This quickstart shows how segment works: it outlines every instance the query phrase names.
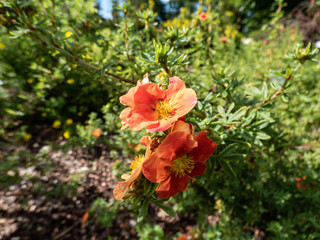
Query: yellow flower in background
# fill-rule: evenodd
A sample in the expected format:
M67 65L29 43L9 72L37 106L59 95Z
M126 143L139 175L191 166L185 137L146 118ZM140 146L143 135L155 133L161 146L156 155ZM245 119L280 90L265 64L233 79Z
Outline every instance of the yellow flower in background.
M233 12L231 11L226 11L226 15L228 16L232 16L233 14Z
M121 66L117 66L117 70L122 70L122 67Z
M234 38L236 37L239 32L237 31L239 30L234 29L231 34L231 37Z
M71 36L72 36L73 33L71 31L67 31L65 34L65 37L68 38Z
M81 112L80 112L76 115L81 116L84 114Z
M61 121L59 120L55 120L52 126L54 127L52 128L59 128L61 125Z
M69 131L65 131L63 135L65 139L69 139L70 137L70 132Z
M73 69L77 68L77 64L72 64L72 66L71 64L72 68L75 68Z
M187 12L187 9L183 7L181 7L180 12L181 17L185 17Z
M149 5L149 9L152 10L155 5L155 2L151 0L149 0L148 3Z
M203 8L201 7L203 6L199 6L196 12L196 15L200 15L200 13L201 13Z
M81 55L82 57L83 58L90 60L93 60L93 57L88 54L83 54Z
M0 43L0 50L2 50L6 47L5 46L1 41Z
M46 117L47 115L46 111L45 113L44 111L41 115L42 117Z
M73 79L68 79L67 82L68 84L72 84L76 81Z
M24 139L27 143L32 137L32 135L28 133L24 136Z
M69 125L73 123L73 120L69 118L69 119L66 120L66 124Z
M230 25L226 25L224 32L227 37L230 37L230 35L232 31L232 26Z
M30 84L34 82L34 78L30 78L26 81Z

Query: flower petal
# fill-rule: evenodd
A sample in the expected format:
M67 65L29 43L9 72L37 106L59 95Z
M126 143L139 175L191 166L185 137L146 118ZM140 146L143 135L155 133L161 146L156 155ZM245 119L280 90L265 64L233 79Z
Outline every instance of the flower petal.
M134 87L130 89L129 89L128 93L124 95L119 98L120 102L124 105L132 107L134 106L134 95L136 92L138 88L141 84L139 81L137 84L138 85Z
M149 113L147 113L144 115L139 114L133 111L132 112L132 113L129 118L125 119L127 120L122 120L131 128L129 129L136 130L140 130L143 128L147 127L148 125L157 123L157 121L152 121L152 120Z
M147 83L145 84L144 84L139 87L134 95L134 104L145 104L151 107L154 107L157 103L160 99L161 100L165 98L165 91L161 89L160 89L158 85L154 83Z
M159 158L167 159L167 161L172 161L177 158L179 158L183 156L189 152L194 148L197 146L197 142L194 139L192 135L186 132L181 131L177 131L169 134L168 135L165 139L159 146L157 150Z
M160 183L156 190L157 195L162 198L169 199L170 197L175 195L185 190L186 189L190 179L189 178L188 176L180 178L173 175L170 175L170 176Z
M120 114L120 118L122 121L122 125L123 123L122 129L126 128L127 126L128 128L128 124L127 123L129 118L131 117L132 113L132 109L130 108L125 108Z
M158 125L157 123L156 127L152 126L149 126L146 128L148 132L152 133L158 131L164 131L170 128L173 122L175 122L177 119L177 117L171 117L173 118L166 119L162 119L158 120Z
M146 146L149 145L149 144L151 140L150 136L145 136L141 138L140 143Z
M145 145L146 147L146 151L144 159L144 161L148 159L150 156L152 152L151 149L151 145L150 147L151 140L150 136L145 136L141 138L140 143Z
M191 134L193 134L194 130L193 125L189 123L185 123L185 121L179 120L175 122L172 127L171 132L178 131L182 131L187 132Z
M129 188L140 175L141 174L142 166L140 165L139 167L132 171L132 172L129 178L128 177L126 181L119 181L118 184L114 190L113 193L116 200L121 200L126 192Z
M197 97L195 91L192 89L187 88L178 92L170 101L175 111L174 115L180 117L185 115L190 111L193 109L197 102Z
M212 140L207 137L207 133L204 131L202 131L197 134L194 137L198 144L198 146L193 149L192 150L188 155L189 156L191 156L197 162L204 162L208 160L208 159L213 153L216 149L217 148L217 144Z
M136 104L133 109L134 112L144 117L144 118L150 120L148 121L153 121L157 122L158 119L153 109L149 106L145 104Z
M176 77L170 77L169 80L169 85L167 90L166 91L168 100L169 99L170 99L174 96L181 90L186 88L184 83L180 78Z
M143 162L142 167L142 171L144 176L150 181L155 183L160 182L166 178L170 173L171 164L170 162L165 160L166 159L160 159L156 152L153 152L150 157Z
M205 163L207 162L196 162L194 168L190 174L189 175L190 177L194 177L196 175L203 175L206 169L207 164Z

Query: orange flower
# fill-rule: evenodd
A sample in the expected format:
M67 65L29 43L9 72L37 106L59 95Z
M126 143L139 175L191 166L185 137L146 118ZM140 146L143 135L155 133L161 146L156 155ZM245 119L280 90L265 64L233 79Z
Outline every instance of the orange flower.
M290 31L291 32L290 37L291 40L294 40L295 38L295 29L292 28Z
M158 147L156 151L152 153L150 157L143 162L142 166L142 170L145 177L151 182L160 183L156 190L156 192L159 197L167 199L185 190L190 179L194 179L194 175L202 175L206 168L206 162L215 150L217 146L215 142L208 138L206 132L202 131L195 135L193 135L194 129L192 125L179 120L173 126L171 131L164 140Z
M81 219L81 227L83 228L84 227L86 222L87 222L89 215L88 211L86 211L83 215Z
M137 156L133 162L132 160L130 167L132 171L130 175L126 174L124 174L120 177L126 181L119 181L113 192L114 196L116 200L121 200L129 188L131 188L140 175L142 171L142 163L147 159L148 159L151 153L150 146L150 137L146 136L142 138L140 142L146 146L147 146L145 156Z
M98 137L100 137L101 133L101 130L98 128L96 128L93 132L93 136Z
M201 21L205 21L207 18L207 13L206 12L202 12L201 11L200 16Z
M123 124L122 129L128 127L134 130L139 130L145 127L149 132L164 131L171 127L172 123L176 121L181 117L187 114L195 105L197 101L196 93L191 89L186 87L182 80L177 77L171 77L169 80L169 84L168 89L162 90L156 83L150 83L146 81L142 83L138 82L137 86L130 89L126 95L120 97L120 102L129 107L123 110L120 115Z
M220 36L220 41L225 42L227 41L227 37L226 36L222 36L221 38Z
M181 235L181 236L176 238L176 240L187 240L188 239L186 234L185 234Z
M296 178L296 184L297 188L303 188L304 190L308 187L304 184L302 185L304 179L305 181L305 177L302 178Z

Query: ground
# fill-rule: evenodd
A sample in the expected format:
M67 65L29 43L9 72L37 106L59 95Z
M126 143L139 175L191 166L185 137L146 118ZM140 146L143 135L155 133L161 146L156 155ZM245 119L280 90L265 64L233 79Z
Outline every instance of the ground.
M28 144L16 146L15 145L0 147L0 151L7 155L23 152L39 156L39 151L50 151L42 160L36 159L38 164L34 165L30 158L20 156L19 160L14 169L3 173L9 175L18 176L18 180L12 184L0 188L0 239L24 240L49 239L106 239L110 235L114 239L139 239L136 230L136 217L125 208L119 211L110 228L104 227L92 221L82 224L82 217L98 196L108 201L113 199L112 192L117 182L112 170L112 165L117 159L106 158L109 149L103 146L97 146L89 150L78 146L72 150L62 151L59 147L55 150L51 148L47 149L37 142L46 142L39 139ZM175 236L179 232L186 232L191 230L196 221L195 214L177 215L174 219L158 208L151 206L149 210L152 216L149 223L161 226L167 236ZM65 143L62 139L56 142L60 147Z

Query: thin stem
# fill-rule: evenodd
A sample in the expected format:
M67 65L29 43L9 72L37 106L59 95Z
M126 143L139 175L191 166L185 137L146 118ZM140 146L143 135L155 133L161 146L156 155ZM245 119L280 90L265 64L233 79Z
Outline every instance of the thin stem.
M300 62L299 63L293 71L289 76L285 78L285 80L281 86L271 97L264 101L262 103L258 108L258 110L264 105L266 104L278 96L282 94L285 87L287 83L292 77L292 75L303 65Z
M27 23L28 28L38 35L37 36L37 37L49 45L49 44L55 49L67 56L72 58L81 65L93 70L98 71L102 70L103 69L96 66L86 62L84 60L80 59L76 56L70 51L68 51L62 48L54 42L53 41L49 41L40 34L37 34L37 29L33 27L30 23ZM135 82L131 80L116 75L108 72L103 73L124 82L135 84Z

